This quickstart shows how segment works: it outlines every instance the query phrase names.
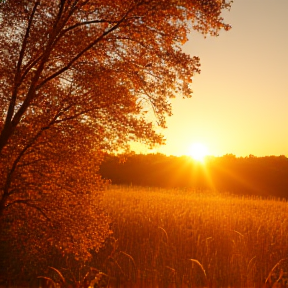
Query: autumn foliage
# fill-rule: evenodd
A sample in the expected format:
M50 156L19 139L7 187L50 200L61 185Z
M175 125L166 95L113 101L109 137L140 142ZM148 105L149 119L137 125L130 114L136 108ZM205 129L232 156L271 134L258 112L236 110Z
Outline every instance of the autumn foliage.
M155 133L155 125L165 126L165 117L171 114L170 98L177 96L190 97L192 76L199 71L199 59L185 54L181 51L181 44L185 43L189 32L192 28L204 34L216 35L223 28L227 30L231 27L223 22L220 12L231 7L228 2L216 0L60 0L55 1L45 0L6 0L0 2L0 212L1 239L13 251L20 251L19 259L26 259L45 254L52 246L65 254L70 253L84 260L89 258L89 249L98 249L109 232L109 222L101 209L99 192L105 184L98 175L98 165L102 158L101 151L112 151L126 148L130 140L139 141L151 145L163 142L162 136ZM153 119L145 117L148 110L154 111Z

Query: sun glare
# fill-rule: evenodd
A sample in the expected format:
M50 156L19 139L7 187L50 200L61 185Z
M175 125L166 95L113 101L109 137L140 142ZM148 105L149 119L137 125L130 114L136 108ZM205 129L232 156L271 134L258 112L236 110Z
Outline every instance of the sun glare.
M203 163L205 159L205 158L208 154L208 149L204 144L200 143L195 143L191 145L189 149L189 156L193 158L195 160Z

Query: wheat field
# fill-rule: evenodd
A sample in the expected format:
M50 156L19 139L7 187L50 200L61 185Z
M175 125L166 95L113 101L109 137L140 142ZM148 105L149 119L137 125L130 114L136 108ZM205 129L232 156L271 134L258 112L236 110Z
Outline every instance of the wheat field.
M262 199L255 197L240 197L208 191L200 191L173 189L167 190L163 189L113 185L106 191L103 203L111 218L113 235L107 243L105 253L100 251L98 261L102 263L101 271L110 277L110 287L213 287L288 287L288 221L288 204L285 200L273 199Z

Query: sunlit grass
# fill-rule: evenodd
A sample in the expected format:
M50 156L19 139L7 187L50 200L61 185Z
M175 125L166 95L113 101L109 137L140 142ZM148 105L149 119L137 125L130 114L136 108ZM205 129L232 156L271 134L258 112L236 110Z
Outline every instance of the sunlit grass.
M152 280L163 284L166 281L180 285L176 287L192 287L188 285L202 285L212 287L261 287L266 280L272 282L280 278L279 282L284 281L288 271L288 264L284 259L268 280L269 274L274 265L288 256L288 202L275 200L263 200L253 197L248 198L223 195L215 192L172 189L170 190L150 188L112 186L105 194L104 203L113 221L112 229L119 249L132 257L135 262L137 274L141 279ZM127 276L131 271L131 266L127 268ZM283 276L279 274L282 268ZM205 271L205 277L201 270ZM199 261L200 266L195 261Z

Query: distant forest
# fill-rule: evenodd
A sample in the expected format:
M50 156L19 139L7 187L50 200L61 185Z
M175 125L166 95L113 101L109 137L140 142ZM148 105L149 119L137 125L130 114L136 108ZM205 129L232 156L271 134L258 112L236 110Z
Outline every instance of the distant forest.
M278 156L256 157L252 155L238 158L234 155L230 154L220 157L208 157L204 165L186 156L179 157L160 154L149 154L145 155L141 154L130 153L125 155L106 155L105 159L100 168L100 173L103 178L110 179L113 184L122 184L146 186L153 186L169 188L180 188L199 189L204 190L209 189L241 195L252 195L282 198L288 199L288 158L284 156Z

